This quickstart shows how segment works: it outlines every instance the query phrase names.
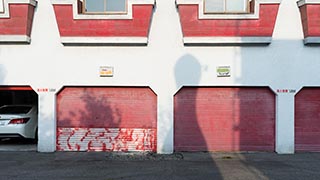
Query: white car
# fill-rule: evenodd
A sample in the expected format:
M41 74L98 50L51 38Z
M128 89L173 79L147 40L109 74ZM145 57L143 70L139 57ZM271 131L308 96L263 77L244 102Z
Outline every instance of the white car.
M37 139L38 117L38 113L37 106L33 105L5 105L1 107L0 108L0 138L17 138L21 137L31 139Z

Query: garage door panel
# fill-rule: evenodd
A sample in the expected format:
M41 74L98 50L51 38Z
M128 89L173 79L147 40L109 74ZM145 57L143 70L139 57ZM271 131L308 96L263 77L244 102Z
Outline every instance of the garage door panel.
M152 128L156 127L156 123L154 119L156 116L156 98L150 98L154 96L152 91L148 89L146 93L138 92L140 91L146 91L141 88L88 88L68 88L62 92L64 94L59 95L58 114L59 117L58 126L66 127L71 125L71 127L78 125L78 127L115 127L119 126L126 127L146 127ZM129 91L138 91L137 94ZM149 99L145 96L149 94ZM59 106L63 106L65 108L59 108Z
M303 88L295 97L295 151L320 151L320 88Z
M57 123L58 127L57 138L57 149L65 151L156 151L156 126L157 120L156 96L150 88L130 87L125 87L121 88L115 87L68 87L63 89L58 95L57 102Z
M201 87L197 88L193 87L185 87L175 95L175 109L174 113L175 123L175 151L240 151L253 151L257 150L274 151L275 123L275 95L267 88L219 88Z

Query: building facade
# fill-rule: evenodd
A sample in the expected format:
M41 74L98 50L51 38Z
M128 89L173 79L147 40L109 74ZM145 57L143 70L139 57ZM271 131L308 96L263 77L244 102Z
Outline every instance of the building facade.
M175 151L274 151L278 153L293 153L297 151L320 151L320 79L317 72L320 67L320 0L244 0L232 5L228 4L228 0L127 0L115 5L107 1L98 1L106 6L102 10L91 4L92 0L53 0L49 1L21 0L0 0L0 104L27 102L14 98L4 93L24 91L35 91L39 97L35 100L39 106L38 133L38 152L67 151L153 151L159 153L171 153Z

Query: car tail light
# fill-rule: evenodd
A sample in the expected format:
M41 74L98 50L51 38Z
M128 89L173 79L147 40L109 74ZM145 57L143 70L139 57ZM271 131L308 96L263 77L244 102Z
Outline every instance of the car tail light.
M14 119L10 120L9 124L24 124L28 122L30 118L16 118L18 119Z

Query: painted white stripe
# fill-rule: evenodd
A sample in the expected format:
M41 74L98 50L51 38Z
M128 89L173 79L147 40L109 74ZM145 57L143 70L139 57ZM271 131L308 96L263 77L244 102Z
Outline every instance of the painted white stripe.
M297 3L299 7L307 4L320 4L320 0L299 0Z
M204 5L203 0L176 0L176 4L178 5L189 4L193 4L198 5L199 19L259 19L259 10L260 4L280 4L281 2L281 0L257 0L255 4L254 11L254 13L250 14L205 14L204 11Z
M136 4L145 4L145 5L149 4L153 5L155 4L155 0L128 0L128 9L126 14L94 14L96 15L88 14L82 14L78 13L78 11L77 0L51 0L51 3L54 5L67 4L71 4L73 8L73 18L76 19L131 19L133 18L132 13L132 6Z
M7 4L5 3L10 4L30 4L34 6L36 6L37 2L36 0L4 0L4 4Z
M36 6L37 5L37 1L35 0L0 0L0 18L10 18L10 15L9 4L29 4L33 6ZM2 2L2 5L1 4ZM1 8L2 7L2 10Z
M320 44L320 37L308 37L304 39L304 44Z
M195 45L205 45L209 44L213 45L226 44L267 44L271 43L272 39L272 37L185 37L184 39L183 37L184 44Z
M61 37L61 42L64 44L147 44L148 42L148 38L146 37Z
M0 42L14 42L29 43L31 42L31 38L29 36L23 35L0 35Z

